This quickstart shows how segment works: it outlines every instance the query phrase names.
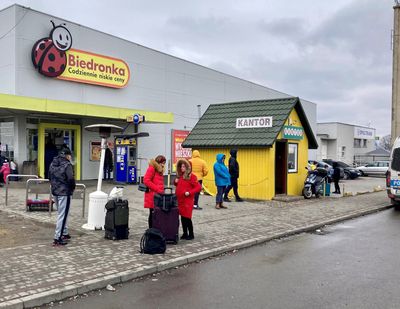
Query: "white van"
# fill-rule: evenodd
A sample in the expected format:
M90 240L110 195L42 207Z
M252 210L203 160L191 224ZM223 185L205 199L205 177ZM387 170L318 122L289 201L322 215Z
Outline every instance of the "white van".
M386 187L388 196L391 200L392 205L394 205L396 210L400 210L400 137L397 137L394 143L391 151L389 168L386 174Z

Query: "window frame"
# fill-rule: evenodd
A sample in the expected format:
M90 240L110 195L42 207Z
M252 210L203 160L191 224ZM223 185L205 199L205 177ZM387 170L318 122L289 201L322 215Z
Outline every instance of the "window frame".
M288 143L287 165L288 173L292 174L293 173L298 173L298 148L299 144L297 143ZM290 169L289 166L289 160L290 150L291 146L293 146L295 151L294 154L294 168Z

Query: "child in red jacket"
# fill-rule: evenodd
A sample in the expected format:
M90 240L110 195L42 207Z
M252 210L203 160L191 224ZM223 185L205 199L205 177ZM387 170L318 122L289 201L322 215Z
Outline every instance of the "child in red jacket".
M3 165L0 169L0 175L4 176L3 177L2 181L5 183L6 183L7 176L9 175L11 171L10 168L9 164L6 160L3 164Z
M197 177L191 173L191 167L190 162L184 159L180 159L177 163L177 178L175 179L176 191L179 213L181 216L181 220L183 232L181 239L191 240L194 239L193 226L191 218L194 204L194 200L195 194L201 191L201 186L198 182Z

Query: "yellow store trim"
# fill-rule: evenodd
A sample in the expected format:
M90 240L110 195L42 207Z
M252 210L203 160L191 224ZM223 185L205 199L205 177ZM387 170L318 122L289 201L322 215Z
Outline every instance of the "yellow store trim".
M125 120L127 116L132 115L137 113L145 116L145 122L164 123L174 123L174 118L173 113L169 112L159 112L135 109L120 108L116 107L100 105L80 103L58 100L51 100L43 98L37 98L4 94L0 94L0 108L22 110L40 112L62 114L93 117Z
M74 147L75 151L73 159L76 163L74 167L74 171L76 180L80 180L81 178L81 127L78 125L61 124L51 123L40 123L38 126L38 172L40 177L45 178L44 172L45 152L45 130L50 128L71 130L75 130L75 138Z
M302 195L302 191L307 173L306 169L308 161L308 140L307 136L304 131L303 140L287 140L287 144L297 144L298 154L297 165L297 172L292 173L288 173L287 182L287 195ZM290 114L290 115L284 125L291 125L304 128L297 113L295 109L293 109ZM281 139L283 135L283 130L279 133L278 139ZM289 124L289 118L292 123Z

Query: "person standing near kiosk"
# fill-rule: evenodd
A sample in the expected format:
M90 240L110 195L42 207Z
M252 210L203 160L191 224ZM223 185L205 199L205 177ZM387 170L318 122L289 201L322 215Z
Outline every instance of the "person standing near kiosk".
M228 195L231 189L233 188L233 190L236 200L236 202L243 202L243 199L240 198L238 191L239 166L239 164L237 160L237 150L233 148L230 152L231 157L229 159L229 169L231 184L227 187L225 192L224 195L224 201L230 202Z

